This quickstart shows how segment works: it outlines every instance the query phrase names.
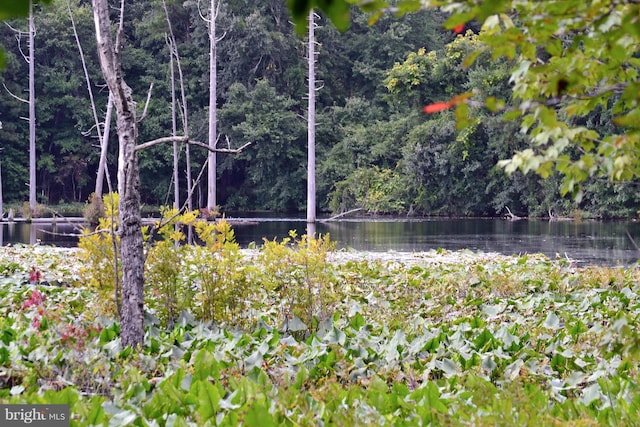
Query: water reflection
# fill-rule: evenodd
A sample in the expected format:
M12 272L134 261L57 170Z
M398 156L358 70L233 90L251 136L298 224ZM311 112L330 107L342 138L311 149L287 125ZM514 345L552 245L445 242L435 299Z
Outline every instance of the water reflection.
M332 240L337 241L339 247L350 247L358 250L379 251L426 251L439 248L451 250L469 249L474 251L497 252L508 254L544 253L552 258L561 257L576 260L583 264L610 265L627 265L635 263L640 255L627 233L640 243L640 224L633 222L560 221L556 222L530 220L526 221L510 221L487 219L425 219L419 220L347 220L332 222L318 223L316 232L320 234L329 233ZM269 239L285 237L289 229L295 229L299 235L305 232L306 222L293 219L286 221L272 221L235 226L236 238L241 245L246 245L250 242L260 243L263 236Z
M629 265L635 263L640 256L631 238L640 243L640 224L636 222L563 221L555 222L530 220L524 221L510 221L486 219L439 219L403 220L393 219L375 220L349 219L333 222L320 222L309 228L304 218L229 218L233 221L236 239L241 246L246 247L252 242L260 245L264 237L269 240L286 238L290 230L294 230L300 235L314 232L318 235L329 233L332 240L337 242L339 248L349 247L357 250L378 251L426 251L439 248L451 250L468 249L475 251L496 252L508 254L543 253L553 258L558 257L574 259L583 264L610 265ZM4 223L0 228L0 245L38 242L60 246L77 246L77 238L68 234L79 233L78 225L59 222L54 224L48 223Z
M31 245L39 243L65 247L72 247L77 245L78 238L68 234L79 234L80 230L76 224L58 223L38 223L11 222L0 224L0 245L31 244Z

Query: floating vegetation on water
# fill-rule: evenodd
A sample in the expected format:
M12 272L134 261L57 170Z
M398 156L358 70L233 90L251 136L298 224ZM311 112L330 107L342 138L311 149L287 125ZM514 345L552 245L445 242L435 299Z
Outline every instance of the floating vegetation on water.
M173 284L190 289L192 300L180 300L180 313L165 313L167 288L148 283L145 347L135 350L120 347L119 326L100 289L89 285L88 270L80 268L79 251L47 247L7 247L0 251L0 400L4 403L66 403L71 405L72 425L533 425L636 425L640 411L638 380L640 345L637 323L640 310L638 268L582 268L540 256L509 257L484 253L438 251L411 254L335 251L328 242L309 242L294 235L285 242L271 242L258 251L207 249L213 262L207 274L224 274L223 267L234 273L229 279L203 282L199 248L184 247ZM218 296L231 300L225 286L234 286L233 301L243 309L204 311L200 304ZM162 281L162 269L158 268L151 277ZM210 285L208 300L199 295Z

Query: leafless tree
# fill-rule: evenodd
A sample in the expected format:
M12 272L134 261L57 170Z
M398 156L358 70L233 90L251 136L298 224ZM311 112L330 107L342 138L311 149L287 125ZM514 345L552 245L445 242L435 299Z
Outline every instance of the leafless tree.
M212 149L216 148L218 139L217 128L217 43L224 38L224 34L219 37L216 31L216 22L220 6L220 0L211 0L209 17L207 19L201 14L202 19L209 23L209 38L210 42L209 59L210 59L209 66L210 73L209 78L209 116L208 139L208 144ZM210 150L208 154L207 195L207 211L214 212L217 206L216 194L217 192L217 184L216 180L217 172L217 159L215 150Z
M28 65L28 89L29 95L28 99L24 99L10 92L6 86L4 86L8 93L14 98L20 101L28 104L29 114L28 119L29 123L29 208L31 217L36 213L36 133L35 94L35 37L36 33L33 12L33 5L31 1L29 3L28 28L27 32L12 28L17 38L18 48ZM28 53L24 54L21 44L21 40L26 34L28 41Z
M316 222L316 192L315 169L315 94L316 90L315 67L316 58L315 47L315 25L314 12L312 8L309 14L308 37L308 113L307 117L308 127L308 154L307 177L307 223L311 224ZM307 233L311 236L315 233Z
M92 86L88 71L82 46L77 30L70 2L71 1L67 0L67 6L72 28L78 49L84 73L94 119L97 136L100 143L101 150L94 194L98 197L102 197L104 180L107 169L106 161L112 109L112 97L110 93L108 102L104 125L104 135L103 133L96 106L93 94Z

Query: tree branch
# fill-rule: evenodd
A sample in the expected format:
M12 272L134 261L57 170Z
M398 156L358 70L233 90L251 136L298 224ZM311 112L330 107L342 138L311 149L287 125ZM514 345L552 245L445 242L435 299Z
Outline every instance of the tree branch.
M241 146L235 149L230 149L213 148L208 146L210 145L197 141L189 140L188 137L182 136L172 136L170 137L164 137L149 141L139 145L135 146L135 151L137 152L151 147L157 145L170 142L182 142L200 147L212 152L221 153L233 154L237 154L244 150L247 147L254 143L252 142L248 142Z
M153 81L150 85L147 96L143 111L140 117L137 121L139 123L143 121L146 117L149 104L150 103L151 95L153 87Z
M4 82L2 84L5 89L11 97L15 98L15 99L24 103L29 103L29 101L25 99L19 97L11 92L7 87Z
M337 220L337 219L355 212L361 211L364 208L354 208L356 209L352 209L333 216L327 219L321 220L321 222L325 222Z

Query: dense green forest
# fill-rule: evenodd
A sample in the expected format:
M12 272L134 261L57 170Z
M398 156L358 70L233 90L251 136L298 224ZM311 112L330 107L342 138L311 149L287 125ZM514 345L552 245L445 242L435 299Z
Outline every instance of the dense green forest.
M507 206L517 215L544 216L549 210L566 215L579 208L583 215L606 218L638 216L640 196L635 182L615 183L596 176L585 183L580 204L559 195L560 177L554 176L544 180L536 175L517 172L508 177L496 164L529 144L519 126L485 110L474 111L472 123L459 133L454 112L425 116L421 107L472 90L509 101L511 63L481 55L470 68L462 64L467 54L477 49L477 27L470 23L460 35L443 28L446 16L431 9L397 18L387 14L370 27L367 16L354 9L351 28L342 34L321 16L317 20L317 115L317 185L319 210L337 212L359 207L370 213L428 215L489 216L504 214ZM222 1L216 24L221 39L217 45L218 133L234 147L252 141L253 145L238 155L218 155L218 202L224 210L303 210L306 202L306 99L307 58L305 41L295 33L285 1ZM35 76L37 131L37 190L40 203L86 201L94 189L100 151L81 60L71 24L71 12L82 44L96 102L104 115L108 92L104 86L98 64L90 0L53 0L49 6L35 6ZM160 0L128 1L121 61L141 111L151 83L153 87L147 113L139 125L139 142L169 135L172 127L168 27ZM6 69L0 76L3 86L0 93L0 150L4 201L20 202L27 199L29 130L26 104L17 99L28 89L28 65L24 58L26 39L15 32L26 29L26 20L17 20L0 27L0 43L6 48ZM209 36L197 0L166 2L183 66L191 138L207 141L209 89ZM166 143L140 152L141 191L145 204L172 204L172 146ZM613 133L610 111L596 107L581 125ZM208 153L192 147L191 166L197 176ZM117 144L114 128L110 144L109 169L115 183ZM196 182L196 206L206 205L206 179ZM185 179L183 150L181 179Z

